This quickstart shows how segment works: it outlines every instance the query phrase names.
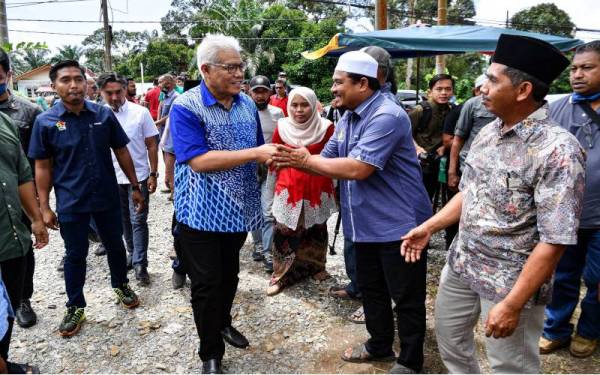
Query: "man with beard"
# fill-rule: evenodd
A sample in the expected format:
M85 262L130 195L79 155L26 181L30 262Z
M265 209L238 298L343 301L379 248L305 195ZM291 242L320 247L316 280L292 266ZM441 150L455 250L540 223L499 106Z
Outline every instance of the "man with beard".
M158 147L156 139L158 132L148 110L141 106L126 100L127 82L115 73L105 73L98 78L98 85L105 102L110 107L130 140L127 147L133 161L137 178L146 203L143 211L137 212L132 197L133 189L129 181L119 165L117 158L113 155L113 165L116 173L119 190L123 228L123 235L128 253L128 261L133 267L136 278L141 285L149 285L150 279L147 271L148 261L147 254L149 237L148 216L150 194L156 191L158 172Z
M136 94L137 90L135 81L133 78L129 77L128 79L127 77L126 98L127 100L133 103L139 104L139 100L137 99Z
M271 247L273 242L274 220L271 212L273 200L273 195L268 193L266 181L267 169L262 164L259 168L259 181L261 184L261 205L263 217L263 225L262 229L252 232L254 243L254 250L252 256L254 261L262 261L267 272L273 272L273 268L271 252ZM266 143L270 143L278 120L284 117L283 111L279 108L269 104L270 88L270 83L267 77L259 75L252 78L249 83L250 87L250 95L257 107L260 119L264 139Z

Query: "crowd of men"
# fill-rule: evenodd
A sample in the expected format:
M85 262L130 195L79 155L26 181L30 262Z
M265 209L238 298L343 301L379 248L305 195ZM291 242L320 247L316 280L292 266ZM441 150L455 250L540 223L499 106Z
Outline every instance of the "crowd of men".
M51 67L50 79L59 99L46 111L8 89L11 73L9 57L0 50L0 232L0 372L35 373L35 366L10 362L8 356L13 320L26 329L37 323L31 303L35 262L33 249L48 244L48 229L59 230L65 246L63 271L67 298L66 311L57 331L65 338L78 334L85 319L86 302L83 291L90 238L100 242L95 254L106 254L112 287L122 307L133 309L141 302L128 283L128 268L141 286L148 285L149 199L159 186L159 148L165 164L164 190L173 202L173 288L181 288L190 277L193 314L200 341L199 353L204 373L222 373L225 342L242 349L250 343L233 325L231 310L238 284L239 254L249 231L254 239L253 258L272 272L273 222L271 196L264 178L267 169L295 168L337 180L348 285L331 289L332 297L360 299L363 306L351 318L366 325L369 339L342 352L341 359L348 362L394 361L391 373L423 372L426 310L427 251L432 234L446 228L447 262L442 272L435 305L435 331L440 355L451 373L480 373L475 351L474 329L480 319L484 325L486 352L493 373L538 373L541 355L566 346L576 358L592 355L600 338L598 289L600 280L600 152L594 145L600 138L600 41L579 46L569 66L573 93L549 105L545 100L551 84L570 63L558 49L537 39L503 34L486 72L476 80L472 98L461 106L453 105L454 77L439 73L429 81L428 99L407 112L394 95L396 88L391 57L382 48L370 47L342 54L332 75L333 102L325 114L335 123L335 132L319 156L304 148L270 144L278 121L287 116L289 83L283 71L273 83L261 74L244 82L246 68L238 41L230 36L208 34L197 48L198 69L203 80L193 87L184 78L166 74L139 100L134 81L110 71L91 81L77 61L60 61ZM570 322L579 298L582 277L587 289L576 329ZM401 352L392 350L396 324ZM56 205L50 205L50 190L55 189Z

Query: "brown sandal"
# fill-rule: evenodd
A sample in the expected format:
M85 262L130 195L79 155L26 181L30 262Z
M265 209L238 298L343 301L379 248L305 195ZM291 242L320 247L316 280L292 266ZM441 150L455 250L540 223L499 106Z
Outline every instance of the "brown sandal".
M394 352L390 353L389 355L378 357L373 356L366 348L365 344L361 344L356 346L347 348L345 352L342 354L341 359L347 362L356 363L374 362L372 361L380 362L391 362L395 361L396 357ZM348 356L347 354L348 350L352 350Z

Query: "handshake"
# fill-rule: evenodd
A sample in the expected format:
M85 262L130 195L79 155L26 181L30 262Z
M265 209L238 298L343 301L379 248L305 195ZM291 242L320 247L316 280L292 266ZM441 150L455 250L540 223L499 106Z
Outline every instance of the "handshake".
M254 148L254 160L260 163L264 163L268 166L271 166L277 169L288 167L297 168L306 168L307 161L311 154L305 147L299 148L294 148L283 145L269 144L264 144L264 145Z

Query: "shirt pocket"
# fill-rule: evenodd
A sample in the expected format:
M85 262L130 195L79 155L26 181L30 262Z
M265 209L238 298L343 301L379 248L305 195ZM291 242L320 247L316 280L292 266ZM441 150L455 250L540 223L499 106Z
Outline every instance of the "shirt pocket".
M110 136L111 130L109 126L106 122L92 122L88 125L89 133L90 137L92 137L95 144L102 145L110 145Z

